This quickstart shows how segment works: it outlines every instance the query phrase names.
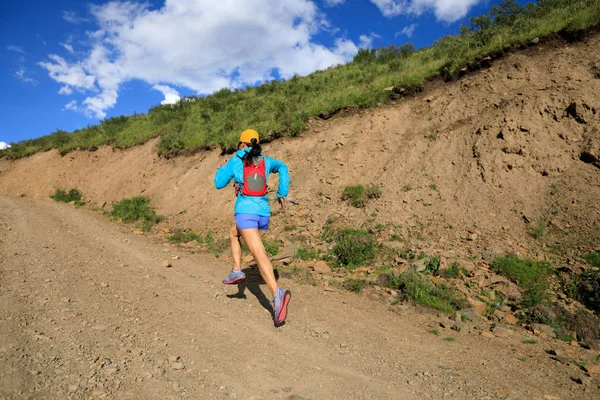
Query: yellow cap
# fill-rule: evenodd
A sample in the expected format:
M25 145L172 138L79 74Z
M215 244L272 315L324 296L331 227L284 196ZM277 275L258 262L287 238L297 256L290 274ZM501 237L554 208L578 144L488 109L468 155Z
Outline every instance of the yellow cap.
M247 129L241 133L239 141L242 142L247 143L251 143L251 139L256 139L258 143L259 141L259 133L252 129Z

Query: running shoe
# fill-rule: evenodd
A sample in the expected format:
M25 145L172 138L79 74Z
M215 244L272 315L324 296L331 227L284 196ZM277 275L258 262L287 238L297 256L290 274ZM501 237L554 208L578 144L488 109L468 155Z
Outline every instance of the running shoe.
M231 285L239 283L244 281L245 279L245 275L243 271L241 270L232 270L232 272L223 280L223 284L227 284Z
M275 328L283 325L287 316L287 307L291 297L291 291L278 288L276 295L273 299L274 317L273 316Z

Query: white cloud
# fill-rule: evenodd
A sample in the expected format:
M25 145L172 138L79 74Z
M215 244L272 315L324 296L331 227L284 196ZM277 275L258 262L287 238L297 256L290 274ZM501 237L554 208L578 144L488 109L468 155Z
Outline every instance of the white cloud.
M66 86L61 87L58 93L62 95L69 95L73 93L73 91L68 85L64 85Z
M411 38L414 32L418 26L418 24L414 23L412 25L406 26L400 31L395 33L395 37L402 35L404 35L409 38Z
M39 83L38 81L28 76L27 75L27 71L23 66L16 71L14 75L20 80L23 82L31 84L35 86Z
M0 141L0 150L6 149L11 147L10 145L4 142Z
M373 47L373 41L376 39L381 39L383 38L379 35L374 33L372 33L368 35L360 35L359 40L359 48L369 48Z
M66 49L69 53L74 54L74 50L72 45L67 43L62 43L61 41L60 45Z
M324 3L326 7L332 7L345 3L346 0L324 0Z
M89 8L99 28L88 35L91 50L85 58L69 63L57 55L49 55L50 61L38 64L48 71L52 79L71 88L92 94L80 104L86 114L101 118L105 117L106 111L116 104L120 86L126 81L138 79L153 85L167 85L191 89L199 94L206 94L225 87L240 87L271 79L274 70L284 79L296 74L302 75L350 60L358 49L356 43L339 37L333 47L328 48L313 41L313 35L331 28L312 0L247 0L242 2L203 0L167 0L161 9L150 9L148 5L131 2L111 2ZM63 18L67 19L76 16L63 13Z
M68 103L64 106L63 111L66 110L78 111L79 109L77 105L77 101L73 100L72 101Z
M80 16L79 18L75 12L67 11L63 11L62 15L63 19L70 23L74 24L78 24L89 21L89 19L81 17Z
M387 17L392 17L404 14L411 14L419 16L428 11L433 11L437 19L446 22L454 22L459 19L464 17L472 7L484 0L369 0L378 7L382 14Z
M161 92L165 97L165 98L161 103L161 105L172 104L173 104L177 103L180 99L179 93L174 89L168 86L164 85L155 85L154 84L153 89Z
M26 54L26 53L22 47L17 46L13 45L10 45L6 47L7 50L24 54Z

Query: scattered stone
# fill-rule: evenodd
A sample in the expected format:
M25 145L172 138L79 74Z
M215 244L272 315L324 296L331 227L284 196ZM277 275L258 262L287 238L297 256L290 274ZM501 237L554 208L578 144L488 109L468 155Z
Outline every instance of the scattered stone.
M456 322L452 325L451 329L457 332L461 332L463 328L463 324L460 322Z
M460 312L456 312L453 319L455 323L456 322L461 322L462 320L462 314Z
M172 263L171 262L167 260L167 261L162 262L160 266L162 267L160 268L170 268L172 267Z
M185 366L182 362L174 362L171 364L171 368L174 370L182 370L186 367Z
M493 333L489 331L485 331L481 332L480 336L487 337L485 338L490 338L490 339L495 337Z
M551 326L543 324L539 324L535 323L537 324L532 324L533 333L539 336L548 336L554 338L555 338L555 334L554 330Z
M325 328L316 327L311 329L310 332L313 336L318 336L322 335L327 334L329 333L327 329Z
M496 325L493 329L493 333L496 337L505 338L511 336L514 332L514 331L507 327L500 325Z
M502 321L507 314L504 312L500 310L496 309L493 313L494 318L498 321Z
M175 255L170 258L173 260L179 260L180 258L180 256L179 255Z
M74 393L78 391L79 387L79 385L75 384L74 385L70 385L68 386L68 390L70 393Z
M115 366L111 365L110 366L104 367L102 370L102 374L105 375L114 375L118 370L119 369Z
M314 271L320 274L331 274L331 270L327 263L322 260L320 260L314 263L313 267Z
M587 338L586 343L590 349L596 351L600 351L600 340L592 339L588 339Z
M288 393L292 391L292 388L290 387L284 387L283 386L282 391Z
M587 386L591 383L591 379L587 377L572 377L571 380L576 383L582 385Z
M600 364L596 363L597 364L593 364L584 366L584 370L590 375L600 375Z
M109 284L107 283L102 282L100 285L102 288L108 288L109 286Z
M471 305L471 308L474 308L480 316L484 315L486 311L487 306L484 302L468 297L470 298L467 298L468 303Z
M514 325L518 323L518 320L515 316L511 314L507 314L502 320L502 322L512 325Z
M460 310L460 313L465 316L466 319L473 322L477 322L480 321L481 317L479 311L475 308L466 308Z
M273 256L272 260L276 261L279 260L283 260L289 258L293 258L294 255L296 250L296 244L292 243L281 250L277 255Z
M424 257L424 258L417 260L410 264L410 268L414 268L416 272L421 272L425 271L426 268L430 261L430 257Z
M531 42L533 44L538 44L540 40L539 37L536 37L532 39Z

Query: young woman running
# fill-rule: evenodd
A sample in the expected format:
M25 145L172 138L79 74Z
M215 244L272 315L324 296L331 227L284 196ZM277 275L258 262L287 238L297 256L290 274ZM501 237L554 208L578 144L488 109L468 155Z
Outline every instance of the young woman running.
M276 327L281 326L287 317L287 308L291 295L290 291L278 287L274 274L272 265L264 248L259 231L268 229L269 220L271 212L267 192L267 185L269 173L279 173L279 185L276 196L283 211L285 211L285 198L288 194L289 182L289 175L287 166L282 162L262 155L259 140L259 135L255 130L247 129L241 133L236 154L229 161L223 160L215 175L214 182L216 188L221 189L225 187L234 179L237 197L234 210L236 224L229 231L234 266L232 272L223 280L223 284L236 284L245 281L245 275L241 269L242 250L240 240L240 235L246 244L258 265L260 273L272 294L274 314L273 319Z

